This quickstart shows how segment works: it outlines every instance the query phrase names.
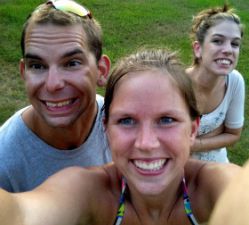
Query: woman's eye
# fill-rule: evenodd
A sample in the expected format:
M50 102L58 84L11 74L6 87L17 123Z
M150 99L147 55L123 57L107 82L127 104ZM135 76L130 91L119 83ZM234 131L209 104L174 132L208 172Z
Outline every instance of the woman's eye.
M126 126L130 125L134 125L135 124L135 120L131 118L123 118L118 120L118 124L125 125Z
M232 42L231 45L236 48L239 47L240 47L240 43L236 42Z
M173 123L175 120L173 118L169 117L164 117L160 118L160 119L159 123L163 125L166 124L166 125L169 124Z
M218 39L213 39L212 42L219 45L222 44L222 40Z

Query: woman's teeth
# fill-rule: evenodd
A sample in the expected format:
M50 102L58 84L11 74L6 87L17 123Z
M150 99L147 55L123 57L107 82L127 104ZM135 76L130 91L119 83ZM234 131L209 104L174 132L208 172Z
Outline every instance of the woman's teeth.
M134 160L134 163L137 168L144 170L152 171L156 171L161 169L165 163L166 159L162 159L158 160L148 161L138 160Z

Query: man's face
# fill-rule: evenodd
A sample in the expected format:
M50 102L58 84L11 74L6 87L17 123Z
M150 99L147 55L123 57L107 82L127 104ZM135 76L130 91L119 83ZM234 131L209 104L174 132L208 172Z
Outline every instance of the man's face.
M24 60L20 63L21 74L24 78L27 92L30 101L34 108L37 115L48 125L52 127L67 127L74 124L80 118L93 113L95 107L96 85L96 81L98 74L98 70L96 60L93 54L89 50L85 33L81 25L63 26L47 25L37 25L28 28L25 41L25 53Z

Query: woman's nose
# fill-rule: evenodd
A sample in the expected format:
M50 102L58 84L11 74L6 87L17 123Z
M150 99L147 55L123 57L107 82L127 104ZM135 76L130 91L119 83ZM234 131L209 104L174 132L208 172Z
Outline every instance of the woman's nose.
M154 149L160 146L160 141L159 143L158 137L156 133L156 132L152 126L142 126L139 130L137 134L136 140L135 143L135 147L142 150L149 150Z

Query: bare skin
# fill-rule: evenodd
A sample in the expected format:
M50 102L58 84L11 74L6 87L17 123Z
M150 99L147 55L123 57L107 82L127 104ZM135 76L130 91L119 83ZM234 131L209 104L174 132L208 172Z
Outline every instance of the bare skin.
M249 197L248 193L249 181L248 177L249 171L249 165L247 161L242 171L232 180L221 196L219 200L216 205L210 220L210 225L221 225L225 224L229 225L233 225L237 224L242 225L248 225L248 221L249 203L248 205Z
M45 223L48 225L109 225L114 223L118 207L120 192L120 175L117 171L114 165L107 165L100 169L87 170L80 168L71 168L63 170L47 180L44 184L37 188L33 191L22 194L15 194L12 196L3 191L0 192L1 206L0 217L4 225L41 225ZM227 180L234 176L239 170L237 166L233 165L219 165L210 163L206 163L195 160L190 160L186 166L186 180L188 180L188 190L194 215L200 223L207 221L217 199L227 184ZM182 190L177 189L177 193L172 193L173 185L166 192L166 194L159 196L160 202L164 202L164 204L154 204L152 209L151 200L147 200L140 196L127 197L125 205L125 216L122 224L147 225L185 225L190 224L184 211L182 196ZM170 200L174 204L166 204L169 200L169 193L175 194ZM157 197L152 202L158 202ZM219 185L218 190L214 183ZM84 182L87 178L88 182Z

